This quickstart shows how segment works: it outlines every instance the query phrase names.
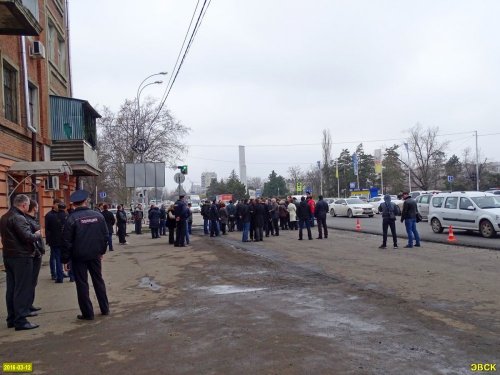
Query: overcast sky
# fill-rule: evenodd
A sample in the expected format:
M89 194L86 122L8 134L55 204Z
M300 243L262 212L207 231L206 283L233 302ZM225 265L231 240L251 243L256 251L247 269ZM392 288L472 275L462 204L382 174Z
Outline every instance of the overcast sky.
M300 165L305 171L321 159L322 129L329 128L332 135L334 158L346 147L352 151L363 141L365 152L403 142L410 128L418 122L425 126L439 126L442 141L449 140L448 156L455 153L460 156L465 147L475 148L474 129L479 132L479 147L483 157L500 162L500 105L500 51L498 37L500 33L500 0L365 1L226 0L212 0L199 31L166 104L176 118L192 129L185 141L191 146L183 163L190 165L187 182L200 183L201 171L213 171L225 179L233 168L238 172L238 145L246 145L247 176L267 177L272 169L286 177L288 166ZM88 101L97 108L107 106L116 111L125 99L134 99L139 83L149 75L162 70L171 73L196 4L196 0L149 0L140 2L125 0L87 1L70 1L71 54L74 96ZM152 85L145 89L142 96L162 97L164 87ZM166 172L168 186L175 186L172 177L175 171Z

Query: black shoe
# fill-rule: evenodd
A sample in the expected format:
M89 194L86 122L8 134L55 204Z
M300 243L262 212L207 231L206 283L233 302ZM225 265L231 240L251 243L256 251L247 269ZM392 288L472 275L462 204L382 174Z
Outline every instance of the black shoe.
M307 238L310 240L313 240L312 236L311 238Z
M27 317L34 317L39 315L36 313L37 312L32 311L28 314L24 316Z
M8 322L7 324L7 328L14 328L14 323Z
M381 245L380 247L379 245L379 249L386 249L386 246L385 245Z
M413 246L407 245L405 246L403 247L405 248L413 248Z
M51 280L56 280L56 276L51 276Z
M300 240L304 240L301 238L297 239Z
M75 279L73 278L68 281L70 282L75 282Z
M398 245L397 244L393 246L394 249L398 249Z
M322 237L318 237L315 239L324 239Z
M27 330L29 330L34 329L39 327L39 325L30 323L31 322L28 322L24 324L24 325L16 327L15 328L16 331Z
M38 311L42 309L39 307L31 306L30 309L30 311Z
M94 319L93 315L92 317L86 317L82 315L77 315L77 319L82 320L94 320Z
M63 283L63 280L56 280L55 283Z
M421 247L421 245L419 244L415 244L414 247Z
M110 312L109 309L108 311L100 313L102 314L100 315L107 316L111 313Z

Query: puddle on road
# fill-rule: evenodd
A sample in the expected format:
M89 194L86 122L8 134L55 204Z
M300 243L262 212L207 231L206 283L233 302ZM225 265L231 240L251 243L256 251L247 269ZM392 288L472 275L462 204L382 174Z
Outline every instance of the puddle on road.
M241 287L230 285L213 285L215 286L207 287L200 287L199 289L208 291L211 293L219 295L231 294L240 293L247 293L264 290L268 289L266 288L249 288Z
M155 281L148 277L142 277L138 287L143 288L148 288L154 291L157 291L161 289L161 286L156 283Z

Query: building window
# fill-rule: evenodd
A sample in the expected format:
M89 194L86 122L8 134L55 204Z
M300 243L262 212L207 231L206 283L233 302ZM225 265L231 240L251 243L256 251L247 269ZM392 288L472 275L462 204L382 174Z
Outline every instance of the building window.
M62 38L58 37L58 66L61 73L66 74L66 55L65 42Z
M22 0L22 2L23 6L27 8L32 14L34 18L38 21L39 21L39 15L38 0Z
M17 122L18 117L17 116L17 71L12 67L4 61L3 64L3 86L5 118L13 122Z
M38 89L33 84L29 83L28 87L29 91L29 107L31 122L32 127L38 131L40 130L39 127L39 116L38 93Z
M55 48L54 44L55 42L56 32L55 28L53 24L49 23L48 26L48 54L49 60L53 61L55 56L54 55Z

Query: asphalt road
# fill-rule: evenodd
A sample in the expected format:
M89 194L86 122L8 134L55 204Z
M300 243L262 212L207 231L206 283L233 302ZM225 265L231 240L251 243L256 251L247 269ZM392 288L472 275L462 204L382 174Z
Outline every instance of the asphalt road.
M484 238L477 232L470 233L462 230L454 230L456 240L453 244L464 246L469 246L489 249L500 250L500 234L493 238ZM440 234L434 233L427 221L423 221L417 226L422 242L448 243L448 230L446 229ZM329 228L356 231L356 226L357 218L335 217L328 215L327 224ZM364 217L359 218L361 226L361 232L376 234L382 234L382 220L380 215L377 215L372 218ZM398 238L407 238L407 236L404 224L397 220L397 225L396 229ZM399 245L403 245L402 241ZM390 237L390 229L389 234Z

